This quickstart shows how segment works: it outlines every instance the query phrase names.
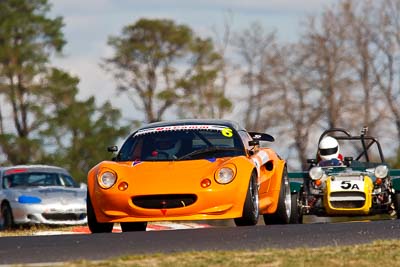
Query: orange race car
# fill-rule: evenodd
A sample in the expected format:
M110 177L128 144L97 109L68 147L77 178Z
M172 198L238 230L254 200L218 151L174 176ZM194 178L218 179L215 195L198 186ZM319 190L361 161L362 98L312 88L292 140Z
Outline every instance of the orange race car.
M259 215L263 215L265 224L282 224L291 222L291 209L295 210L296 201L292 201L285 160L281 159L271 148L260 148L260 141L275 141L269 134L249 132L234 122L226 120L178 120L174 121L153 123L139 129L128 137L112 161L102 161L91 169L88 174L88 188L87 205L88 225L92 233L111 232L114 223L120 223L122 231L144 231L149 221L199 220L212 219L234 219L235 224L239 226L258 224ZM114 146L107 149L111 152L117 152L118 148Z

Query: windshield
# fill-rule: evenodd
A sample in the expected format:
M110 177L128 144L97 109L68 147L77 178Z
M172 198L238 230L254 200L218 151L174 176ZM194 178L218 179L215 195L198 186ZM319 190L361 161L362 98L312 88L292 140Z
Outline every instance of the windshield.
M245 155L245 149L237 132L230 128L218 125L175 125L177 126L162 127L142 130L137 132L127 140L122 147L117 159L119 161L156 161L183 160L204 159Z
M12 174L3 176L3 188L22 187L50 186L76 187L78 187L77 183L73 179L73 178L65 174L61 173L34 172L23 172L19 173Z

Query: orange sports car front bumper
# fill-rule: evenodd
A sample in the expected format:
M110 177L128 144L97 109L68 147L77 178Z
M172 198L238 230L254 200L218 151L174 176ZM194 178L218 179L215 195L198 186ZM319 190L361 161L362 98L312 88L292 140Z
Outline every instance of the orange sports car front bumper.
M108 162L103 162L96 166L89 172L88 181L89 194L98 222L129 222L175 220L231 219L241 217L251 174L254 169L254 164L245 157L238 157L227 159L218 159L213 162L206 160L159 162L143 162L136 164L129 162L124 163ZM233 164L237 169L236 175L233 181L227 184L219 184L214 180L215 171L227 164ZM118 176L116 184L108 189L101 188L96 181L97 175L103 169L113 170ZM209 186L203 187L201 182L208 178L211 182ZM118 185L125 182L128 186L122 191ZM135 202L136 198L140 199Z

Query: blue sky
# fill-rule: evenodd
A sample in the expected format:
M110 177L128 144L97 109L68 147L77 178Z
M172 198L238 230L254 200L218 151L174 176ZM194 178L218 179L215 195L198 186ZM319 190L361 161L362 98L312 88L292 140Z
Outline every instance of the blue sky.
M99 104L111 98L113 105L122 109L125 118L132 119L131 113L132 109L130 102L125 97L115 96L115 85L111 77L106 74L99 66L102 58L111 55L111 51L107 44L107 40L110 35L119 35L124 26L135 23L139 18L166 18L171 19L180 24L185 24L189 26L198 34L205 36L212 36L212 28L221 29L227 14L231 14L233 19L231 28L235 31L248 27L252 22L258 21L268 30L277 30L278 38L283 41L293 41L298 40L301 22L309 15L318 15L326 7L337 1L331 0L250 0L243 1L235 0L147 0L143 1L132 0L48 0L52 5L51 16L62 16L66 25L63 29L67 43L64 49L64 56L60 58L54 58L53 64L80 78L80 97L85 98L94 94Z

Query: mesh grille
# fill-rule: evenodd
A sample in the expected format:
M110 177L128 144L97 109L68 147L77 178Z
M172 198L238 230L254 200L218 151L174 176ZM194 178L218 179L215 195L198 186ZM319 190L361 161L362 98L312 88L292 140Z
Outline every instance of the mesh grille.
M42 215L46 220L53 221L76 221L83 220L85 217L86 219L86 213L43 213Z
M169 194L167 195L159 195L137 196L132 198L133 203L137 206L142 208L153 209L161 209L178 208L185 207L191 205L196 202L197 198L195 194Z
M365 194L362 192L332 192L330 196L330 202L333 208L351 208L353 209L356 208L360 208L364 206L365 202Z

